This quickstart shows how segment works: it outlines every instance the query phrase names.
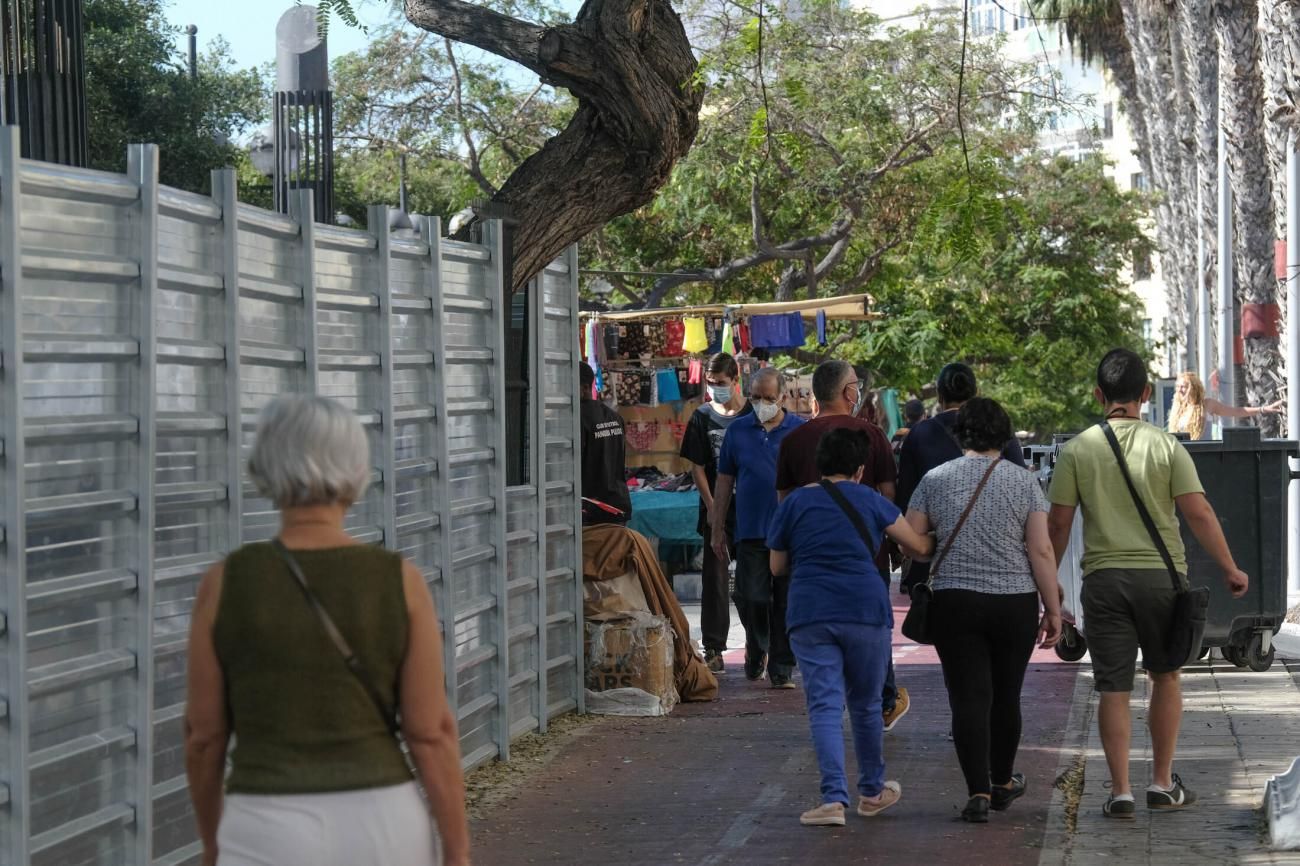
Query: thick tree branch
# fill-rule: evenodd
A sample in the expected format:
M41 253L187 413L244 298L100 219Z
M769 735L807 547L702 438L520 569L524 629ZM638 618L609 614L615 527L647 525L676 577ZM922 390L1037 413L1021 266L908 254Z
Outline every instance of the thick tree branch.
M478 5L460 0L405 0L404 9L407 18L418 27L461 43L468 44L517 63L543 77L546 73L545 65L538 58L538 50L545 28L504 15Z

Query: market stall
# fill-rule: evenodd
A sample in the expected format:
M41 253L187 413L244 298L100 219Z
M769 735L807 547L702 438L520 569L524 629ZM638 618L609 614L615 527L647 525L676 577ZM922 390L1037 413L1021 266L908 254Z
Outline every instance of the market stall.
M689 478L690 464L678 456L687 423L704 398L704 374L708 356L725 351L735 356L741 372L740 387L747 392L749 377L773 357L808 344L810 340L826 346L829 323L839 321L867 321L879 319L868 294L789 302L700 306L621 311L589 311L581 313L581 342L583 355L596 372L601 397L619 412L626 424L627 457L633 509L632 527L660 543L661 559L670 546L698 547L702 542L695 530L699 496ZM787 372L787 407L798 414L811 415L811 375Z

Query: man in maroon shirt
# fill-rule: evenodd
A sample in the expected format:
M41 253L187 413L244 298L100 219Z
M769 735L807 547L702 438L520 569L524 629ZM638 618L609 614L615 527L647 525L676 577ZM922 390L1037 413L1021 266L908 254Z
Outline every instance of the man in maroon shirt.
M821 476L816 466L815 453L822 436L830 430L844 427L864 430L870 438L872 450L861 481L893 501L897 471L890 443L876 424L855 417L867 396L867 383L859 378L852 365L844 361L830 360L819 365L813 375L812 388L818 411L815 418L787 435L782 443L778 459L776 484L779 499L784 499L794 488L819 482ZM909 710L909 701L906 689L895 687L893 666L891 661L882 698L886 732ZM876 559L881 574L889 581L888 552L880 550Z

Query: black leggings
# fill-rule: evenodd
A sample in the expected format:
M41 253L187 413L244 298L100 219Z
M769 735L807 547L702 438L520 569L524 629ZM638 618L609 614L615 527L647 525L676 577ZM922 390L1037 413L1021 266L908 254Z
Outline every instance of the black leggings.
M1025 672L1034 647L1039 619L1037 593L998 595L962 590L941 590L934 593L932 612L935 640L949 696L955 746L970 796L990 793L992 784L1003 785L1010 783L1021 734L1020 696Z

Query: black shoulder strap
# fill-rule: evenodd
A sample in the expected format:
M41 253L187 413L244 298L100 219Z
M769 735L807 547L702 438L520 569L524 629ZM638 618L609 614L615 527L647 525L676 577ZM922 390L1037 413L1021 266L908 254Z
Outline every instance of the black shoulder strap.
M1151 516L1132 480L1127 464L1115 433L1108 421L1103 421L1100 425L1118 462L1119 467L1140 517L1151 539L1161 556L1170 575L1175 592L1184 592L1177 570L1170 553Z
M347 667L364 689L393 736L399 736L400 727L395 714L386 705L375 686L366 674L359 660L315 593L310 589L300 565L279 539L275 537L270 544L285 563L310 606L318 617L324 630L341 655Z
M822 479L819 484L831 497L845 514L854 526L868 550L869 558L874 561L878 549L877 545L860 513L855 509L844 495L833 482Z

